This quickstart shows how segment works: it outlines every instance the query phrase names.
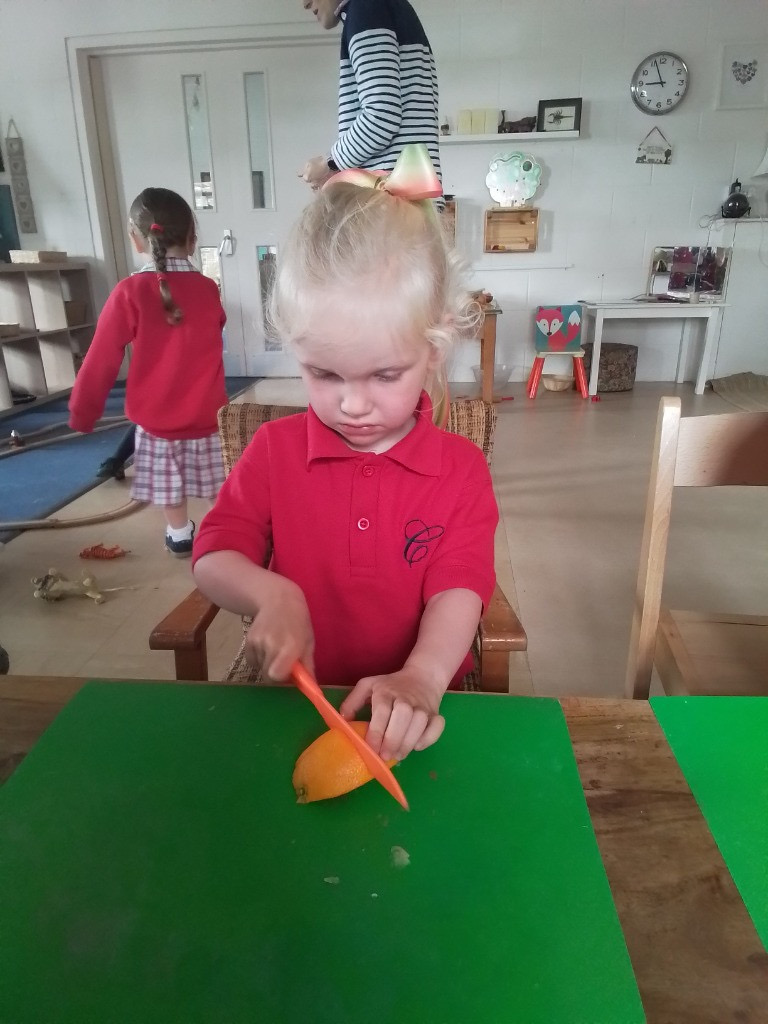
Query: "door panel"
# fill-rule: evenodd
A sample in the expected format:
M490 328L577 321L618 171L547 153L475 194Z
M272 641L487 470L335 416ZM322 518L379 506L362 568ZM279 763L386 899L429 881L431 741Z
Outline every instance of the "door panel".
M123 225L133 198L148 185L168 187L182 194L194 207L192 174L182 76L199 76L208 113L214 209L196 209L199 246L218 249L228 230L232 234L232 253L220 256L222 296L228 319L225 340L225 365L228 374L254 376L295 374L295 362L265 336L258 262L258 247L276 246L279 260L280 247L297 215L312 195L298 174L307 158L327 150L334 135L337 72L336 50L324 45L295 45L186 52L113 55L100 58L107 123L98 129L108 132L114 157L114 178ZM272 153L268 168L274 207L254 209L254 193L244 75L255 72L264 73L267 114L265 135ZM131 252L128 266L140 266L142 261Z

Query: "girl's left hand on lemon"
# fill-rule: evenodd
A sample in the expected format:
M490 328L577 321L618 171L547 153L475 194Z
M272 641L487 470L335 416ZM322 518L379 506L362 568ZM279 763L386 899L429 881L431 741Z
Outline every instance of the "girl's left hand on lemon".
M362 678L340 706L341 715L351 720L366 703L371 703L371 718L366 736L367 743L383 758L402 760L413 750L422 750L436 742L444 730L445 720L439 713L439 706L443 691L436 688L433 682L414 669L407 668L393 674Z

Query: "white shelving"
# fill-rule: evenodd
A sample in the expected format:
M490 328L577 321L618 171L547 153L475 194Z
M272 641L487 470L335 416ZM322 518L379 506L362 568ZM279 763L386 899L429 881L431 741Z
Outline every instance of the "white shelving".
M440 145L449 145L493 142L505 146L525 141L562 141L568 139L579 139L581 130L568 130L566 131L507 133L485 134L472 135L462 134L454 134L440 137Z
M92 339L94 327L94 311L88 263L69 261L60 263L0 264L0 322L20 324L18 334L0 337L0 411L13 408L11 387L39 397L71 388L80 362Z

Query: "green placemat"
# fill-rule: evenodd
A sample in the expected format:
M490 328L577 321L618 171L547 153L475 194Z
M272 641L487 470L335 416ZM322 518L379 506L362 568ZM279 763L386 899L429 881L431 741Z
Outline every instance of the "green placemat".
M413 808L407 813L375 782L337 800L297 806L290 780L295 757L324 728L314 709L295 690L171 685L90 684L68 705L0 793L0 1020L5 1024L150 1024L359 1023L396 1024L634 1024L645 1019L583 796L562 712L556 701L454 694L444 700L447 729L438 744L407 759L396 771Z
M655 697L650 703L726 863L763 944L768 948L768 697Z

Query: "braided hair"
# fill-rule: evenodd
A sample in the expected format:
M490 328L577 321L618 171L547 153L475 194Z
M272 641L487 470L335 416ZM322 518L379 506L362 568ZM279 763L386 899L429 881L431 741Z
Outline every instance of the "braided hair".
M129 215L134 228L149 242L151 255L155 266L161 299L167 314L166 319L172 326L180 323L183 318L183 312L174 301L167 281L167 248L187 245L195 233L194 215L187 202L175 192L162 188L146 188L136 198L131 206Z

